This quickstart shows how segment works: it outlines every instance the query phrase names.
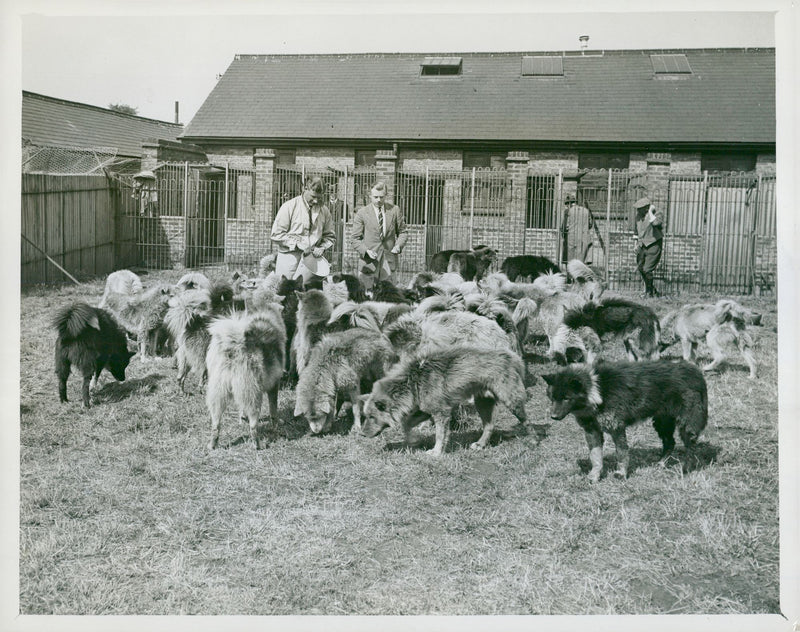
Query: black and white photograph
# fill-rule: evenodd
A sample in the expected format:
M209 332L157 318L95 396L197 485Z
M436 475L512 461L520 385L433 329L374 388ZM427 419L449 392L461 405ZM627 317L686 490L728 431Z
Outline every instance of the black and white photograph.
M799 407L795 174L797 9L790 2L600 3L245 2L36 1L4 4L2 18L4 207L6 211L2 383L2 630L273 630L673 629L786 631L800 629Z

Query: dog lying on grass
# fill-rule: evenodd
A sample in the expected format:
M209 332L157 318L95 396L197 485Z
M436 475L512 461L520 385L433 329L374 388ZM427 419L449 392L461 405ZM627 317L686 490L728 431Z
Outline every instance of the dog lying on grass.
M280 305L266 305L263 311L250 315L238 313L228 318L215 320L209 327L211 338L206 358L208 377L206 403L211 417L212 427L209 450L218 446L221 419L231 399L238 405L243 416L248 418L250 429L250 436L258 449L257 428L264 392L268 394L271 419L275 422L278 418L278 392L280 380L283 374L286 336Z
M626 427L652 417L654 427L662 442L662 463L670 455L675 445L674 434L676 427L688 452L695 446L699 436L707 424L708 412L707 386L702 373L696 366L684 361L659 360L646 362L600 363L596 365L571 366L556 373L543 375L547 388L547 395L551 402L551 418L559 421L571 413L584 431L589 450L592 467L588 476L591 483L600 480L603 468L603 432L610 434L616 447L617 467L615 475L626 478L629 463Z
M126 334L110 313L82 302L78 302L61 309L52 321L57 333L55 349L55 370L58 377L60 402L68 402L66 388L71 366L75 366L83 375L82 394L82 404L84 408L90 408L90 383L97 380L104 368L109 370L116 380L125 381L125 371L134 352L128 351Z
M705 341L712 353L713 358L712 362L702 367L702 371L710 371L717 367L726 357L724 349L729 339L735 343L749 368L749 377L754 380L757 376L757 365L752 351L753 341L746 329L747 324L758 324L761 320L761 314L756 314L730 299L721 299L715 304L697 304L687 305L666 315L661 322L661 331L667 333L671 330L674 336L670 341L665 341L661 344L662 350L674 343L676 337L680 339L684 361L696 361L695 356L698 342Z
M450 430L450 414L453 408L474 398L474 403L483 424L482 436L471 445L471 449L483 449L489 442L494 425L493 412L496 403L504 404L522 425L526 423L525 403L526 399L522 361L517 355L507 351L464 346L412 357L394 366L386 376L375 383L371 393L363 398L365 402L362 412L365 422L362 433L372 438L389 426L402 428L408 444L412 428L428 418L434 419L436 437L435 445L429 453L434 456L441 456L448 446Z
M394 350L387 339L378 330L352 329L345 331L326 335L312 351L308 364L298 380L294 416L305 416L313 435L328 431L342 403L347 400L352 404L354 423L352 431L361 432L360 398L362 388L369 389L376 380L381 378L397 358Z

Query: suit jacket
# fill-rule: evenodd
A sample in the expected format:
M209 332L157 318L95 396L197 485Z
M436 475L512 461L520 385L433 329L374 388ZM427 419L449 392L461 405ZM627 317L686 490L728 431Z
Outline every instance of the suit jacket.
M383 258L389 265L393 272L397 267L399 256L390 252L396 246L401 252L408 238L407 228L400 210L397 206L385 203L384 207L385 221L385 235L381 238L375 207L372 203L357 210L354 218L351 238L355 247L362 259L368 249L376 252L379 259Z

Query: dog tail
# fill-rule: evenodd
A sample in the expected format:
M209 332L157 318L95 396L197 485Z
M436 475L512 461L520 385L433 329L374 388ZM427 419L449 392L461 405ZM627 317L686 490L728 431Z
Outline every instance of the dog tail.
M592 327L597 308L596 303L588 302L581 307L568 309L564 312L563 324L570 328L575 329L582 327Z
M579 259L572 259L567 264L567 274L573 279L578 282L585 282L598 280L593 270L582 261Z
M84 302L78 302L65 307L58 311L53 319L53 325L57 331L61 340L68 340L76 338L85 330L89 328L100 330L99 314L100 308L94 308Z
M350 301L346 301L335 307L332 311L328 321L328 325L336 323L346 325L351 328L358 327L375 331L380 331L380 326L373 310L367 305Z
M204 290L189 290L173 297L169 301L169 307L164 319L167 329L174 340L179 340L190 324L196 317L208 314L211 308L211 298L208 292Z
M562 273L547 272L538 276L533 282L533 287L547 295L553 295L564 291L566 286L566 275Z
M433 295L422 300L416 308L416 313L423 314L437 312L458 310L459 311L464 311L466 306L463 294L457 290L455 291Z

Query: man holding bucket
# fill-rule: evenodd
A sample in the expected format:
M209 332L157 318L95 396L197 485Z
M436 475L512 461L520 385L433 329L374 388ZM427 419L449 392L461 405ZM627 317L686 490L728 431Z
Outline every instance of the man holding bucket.
M371 289L376 281L385 279L394 282L394 273L398 267L399 256L408 238L407 228L399 208L385 202L387 190L385 183L379 181L372 187L370 195L371 203L359 209L354 216L351 238L361 259L358 276L366 289Z
M323 204L325 189L323 181L320 177L311 177L306 179L302 194L285 202L280 208L275 218L271 232L271 240L277 244L276 273L291 279L301 275L305 283L314 276L326 276L321 272L329 271L328 261L323 258L324 251L335 245L335 234L333 221L329 208Z

